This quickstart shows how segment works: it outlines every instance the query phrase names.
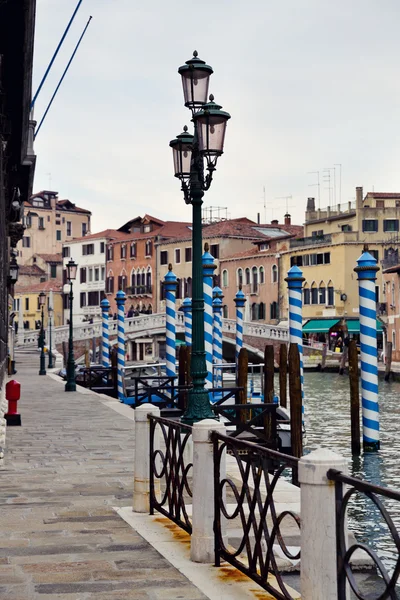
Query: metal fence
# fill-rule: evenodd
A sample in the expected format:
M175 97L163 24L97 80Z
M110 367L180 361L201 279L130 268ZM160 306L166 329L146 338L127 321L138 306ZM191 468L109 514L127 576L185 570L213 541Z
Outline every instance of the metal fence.
M191 472L193 467L190 448L192 428L174 420L149 415L150 423L150 514L154 514L155 509L190 534L192 530L192 525L187 509L187 505L192 497L191 482ZM157 439L161 434L160 445Z
M338 600L346 600L346 584L349 583L356 598L360 600L387 600L398 600L399 596L396 587L400 573L400 535L385 505L385 499L400 501L400 492L374 485L360 479L345 475L339 471L331 469L327 472L327 478L335 482L336 502L336 530L337 550ZM346 514L349 502L356 494L361 494L373 503L386 524L391 535L397 551L397 557L392 569L388 570L382 559L373 548L361 542L357 542L346 548ZM363 593L359 588L350 563L352 556L357 549L363 550L372 560L383 581L383 589L378 595L374 596ZM372 522L370 527L375 527L376 523Z
M300 558L300 551L293 555L283 539L282 524L285 518L293 520L300 529L300 518L291 511L283 511L278 516L274 501L274 494L279 480L286 469L297 469L298 459L263 448L255 444L241 441L213 432L212 435L214 458L215 520L214 526L215 536L215 565L220 566L221 559L226 561L255 581L274 597L280 600L292 600L290 589L285 585L277 564L277 550L290 560L295 561ZM221 471L221 460L225 452L234 457L238 473L238 480L226 477ZM231 538L228 545L225 535L224 520L233 521L238 541L233 549Z

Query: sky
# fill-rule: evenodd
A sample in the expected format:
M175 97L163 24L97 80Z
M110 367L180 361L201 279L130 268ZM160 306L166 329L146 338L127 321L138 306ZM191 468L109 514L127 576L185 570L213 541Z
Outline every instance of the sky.
M119 227L129 219L147 213L162 219L191 221L191 207L184 204L179 182L173 175L172 152L168 143L190 123L190 111L185 107L178 67L191 57L194 49L214 69L209 88L216 101L233 116L227 126L224 153L218 162L211 189L204 195L204 206L226 207L228 217L246 216L255 220L259 211L262 221L282 220L287 208L296 224L303 223L307 196L318 196L317 175L311 172L320 172L320 207L355 199L355 186L363 186L365 191L400 192L400 38L398 31L400 4L397 0L246 0L203 0L156 0L141 2L130 0L84 0L35 105L35 119L40 120L90 14L93 19L35 142L37 163L33 190L51 189L92 212L92 232ZM74 10L78 0L37 0L33 90L35 91Z

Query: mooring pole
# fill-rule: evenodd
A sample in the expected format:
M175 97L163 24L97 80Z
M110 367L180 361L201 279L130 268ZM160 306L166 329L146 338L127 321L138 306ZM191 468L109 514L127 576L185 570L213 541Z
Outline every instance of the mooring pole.
M280 405L285 408L287 407L287 359L287 346L285 342L280 345L279 366L279 387L280 401Z
M348 353L350 389L350 405L351 427L351 446L353 455L359 455L361 447L360 444L360 412L359 389L359 380L358 357L356 342L353 339L349 341Z
M289 385L290 407L290 421L291 437L292 455L298 458L302 457L302 393L301 378L300 355L297 343L291 343L289 349Z

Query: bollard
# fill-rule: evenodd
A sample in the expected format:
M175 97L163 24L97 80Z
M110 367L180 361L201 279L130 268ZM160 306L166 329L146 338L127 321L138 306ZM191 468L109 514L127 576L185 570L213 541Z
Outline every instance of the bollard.
M133 505L133 511L141 513L149 513L150 509L150 424L148 417L149 414L158 417L160 416L160 409L148 402L137 407L135 411L135 439L134 480ZM159 449L159 433L156 427L154 445L155 450Z
M321 448L301 458L299 462L299 476L301 499L301 595L303 599L328 600L337 600L337 566L336 523L335 485L327 479L327 470L334 469L347 473L347 467L346 460L341 456L329 450Z
M236 344L235 353L236 363L238 360L240 351L242 347L243 343L243 319L244 307L246 300L245 296L242 290L242 286L239 284L239 289L235 296L234 301L236 305Z
M303 349L302 326L302 284L304 280L303 273L297 266L294 266L289 269L287 278L285 280L288 285L289 307L289 343L297 343L300 359L300 377L301 385L302 407L302 419L304 422L304 387L303 364Z
M214 287L213 290L213 355L214 363L218 364L222 364L223 356L222 323L222 300L223 296L222 291L219 287ZM222 375L222 371L221 367L214 369L214 388L223 388Z
M102 314L102 367L110 367L109 350L109 327L108 323L109 317L110 304L107 298L105 298L100 303Z
M166 301L166 373L167 377L176 377L176 297L177 279L175 275L172 271L172 265L169 264L167 273L164 279L164 285Z
M181 308L184 315L184 324L185 344L188 346L192 346L192 303L190 298L187 297L183 300Z
M213 273L216 267L213 256L209 252L209 245L206 243L204 247L205 251L202 257L203 271L203 285L204 307L204 344L206 364L207 373L205 383L206 388L213 388L213 296L212 292L213 284Z
M8 400L8 412L4 416L8 426L21 426L21 417L17 410L17 403L20 398L20 383L15 380L10 380L6 385L6 400Z
M126 298L125 293L121 290L119 290L116 295L117 308L118 312L117 349L118 347L117 360L117 369L118 391L118 398L120 402L124 402L125 397L124 390L124 378L125 356L125 316L124 309Z
M194 424L192 429L193 449L193 483L192 514L192 527L190 557L192 561L203 563L213 563L215 558L214 513L214 480L212 475L214 468L213 445L209 438L211 431L217 431L224 436L227 432L224 425L212 419L205 419ZM225 454L221 458L221 478L224 479L226 475Z

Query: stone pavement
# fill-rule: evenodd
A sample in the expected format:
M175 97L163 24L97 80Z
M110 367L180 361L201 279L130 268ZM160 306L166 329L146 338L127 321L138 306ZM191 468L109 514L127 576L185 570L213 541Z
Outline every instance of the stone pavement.
M134 422L108 408L94 395L64 392L63 385L49 377L38 376L39 354L21 353L16 355L18 372L15 377L22 385L22 397L19 403L23 426L7 428L5 467L0 473L0 599L5 600L88 600L94 598L98 600L198 600L207 598L149 544L112 510L112 506L127 506L131 501L133 486Z

